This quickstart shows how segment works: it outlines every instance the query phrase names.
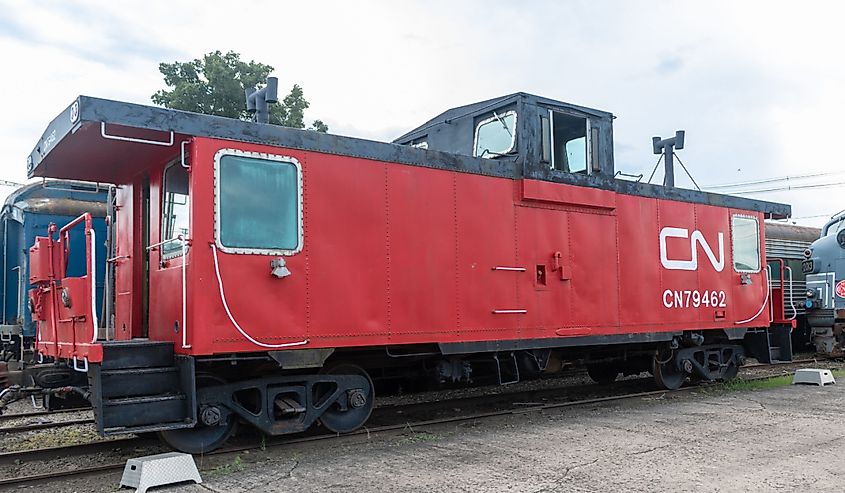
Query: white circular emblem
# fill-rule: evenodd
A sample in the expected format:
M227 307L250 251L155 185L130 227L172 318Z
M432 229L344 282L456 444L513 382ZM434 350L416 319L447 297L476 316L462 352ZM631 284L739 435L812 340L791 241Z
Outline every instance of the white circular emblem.
M70 121L71 123L75 123L79 117L79 103L80 102L76 101L71 105L70 112Z

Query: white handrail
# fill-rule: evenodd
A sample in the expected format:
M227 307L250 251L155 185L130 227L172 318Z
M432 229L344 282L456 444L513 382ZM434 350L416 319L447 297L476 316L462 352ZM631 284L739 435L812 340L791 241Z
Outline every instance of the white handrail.
M182 284L181 288L182 300L182 348L186 349L191 347L187 342L186 310L186 285L187 243L188 240L179 235L182 240L181 244L182 256L182 266L181 270Z
M91 278L91 307L92 311L93 333L91 343L95 343L97 339L99 323L98 321L96 301L96 249L95 232L92 225L90 232L91 264L89 269L89 273Z
M164 146L172 146L174 142L174 131L169 131L169 141L158 141L146 139L120 136L116 135L111 135L106 132L106 122L101 122L101 136L106 139L136 143Z
M741 321L735 321L734 324L737 325L741 325L752 321L758 317L763 311L769 302L770 296L771 283L770 279L767 279L768 288L765 291L766 295L762 305L755 315L748 319ZM767 269L768 272L768 266Z
M795 320L797 317L797 309L794 303L793 292L793 275L792 268L786 265L785 269L789 274L789 303L793 313L791 317L786 320Z
M254 344L262 347L275 349L307 345L310 341L306 339L298 342L277 344L268 344L260 342L248 334L235 320L230 310L224 294L223 284L219 268L217 248L215 243L212 242L210 245L213 251L213 256L216 278L218 283L221 300L226 313L230 321L240 333L244 337Z

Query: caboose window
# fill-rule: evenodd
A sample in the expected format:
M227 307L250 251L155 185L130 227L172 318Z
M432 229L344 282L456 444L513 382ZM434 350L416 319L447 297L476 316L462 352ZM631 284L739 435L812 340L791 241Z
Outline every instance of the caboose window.
M164 241L178 238L181 234L182 238L188 238L189 226L189 209L188 205L189 195L187 170L179 163L175 163L167 167L164 174L162 209L162 227L161 240ZM179 239L161 244L162 258L171 258L182 254L182 243Z
M427 138L428 137L424 136L413 140L408 144L412 147L424 149L428 149L428 145Z
M291 254L301 249L301 204L300 200L301 174L298 162L290 158L225 150L218 153L217 207L218 239L222 248L237 253L266 253Z
M588 139L590 124L588 118L563 113L555 111L550 111L552 141L552 157L551 168L572 173L590 174L588 163L589 154L588 149L589 144Z
M492 158L508 153L514 148L516 137L516 124L517 116L515 111L508 111L500 114L493 111L493 116L480 121L476 127L474 142L474 152L472 156Z
M757 219L752 217L746 216L734 215L732 219L732 245L734 269L738 272L759 272L760 266L759 225Z

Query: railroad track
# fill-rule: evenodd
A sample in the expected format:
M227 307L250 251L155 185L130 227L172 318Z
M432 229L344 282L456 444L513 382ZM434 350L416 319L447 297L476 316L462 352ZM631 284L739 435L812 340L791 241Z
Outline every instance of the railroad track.
M0 415L0 437L6 434L82 425L93 424L94 420L90 417L61 421L45 421L9 426L2 426L3 422L19 419L37 418L42 417L47 418L53 416L84 411L87 409L67 409L52 411L36 411L29 413L17 413ZM488 394L470 397L461 397L447 400L451 401L463 401L470 399L477 401L488 399L493 395L497 395L503 398L529 392L546 392L559 387L539 389L535 391L504 392L496 394ZM767 367L775 368L810 363L818 360L812 359L805 359L788 363L775 365L763 364L758 363L744 366L744 369ZM548 381L585 374L584 370L578 369L549 379ZM570 391L585 386L581 385L560 387ZM381 406L377 407L396 407L396 404L389 404ZM589 387L595 387L591 383ZM444 402L443 399L437 402Z
M259 449L283 447L312 442L343 439L393 432L413 431L426 426L463 422L515 414L523 414L536 412L676 393L705 388L718 388L721 384L695 385L684 387L677 391L657 390L639 390L645 385L650 385L650 378L621 381L607 387L592 385L574 385L509 393L489 394L442 400L381 406L376 408L369 422L375 425L347 434L339 435L322 433L303 436L273 439L259 442L253 441L220 449L205 455L212 456L230 455ZM0 470L9 470L9 466L52 461L58 458L103 454L122 457L119 461L112 459L84 467L0 478L0 487L15 485L32 485L57 479L109 472L117 473L124 468L126 458L161 452L165 447L153 438L129 437L119 439L98 441L84 444L0 453ZM751 365L743 369L745 374L766 370L779 370L756 376L742 376L741 380L763 380L791 373L790 368L817 361L813 359L775 365ZM610 395L592 395L577 397L577 393L588 388L594 392ZM474 412L456 414L456 410L462 411L469 408ZM443 415L425 419L439 413Z

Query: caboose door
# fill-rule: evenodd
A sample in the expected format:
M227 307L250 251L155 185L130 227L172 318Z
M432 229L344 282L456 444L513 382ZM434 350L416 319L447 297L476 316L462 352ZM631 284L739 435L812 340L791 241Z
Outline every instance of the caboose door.
M145 336L145 317L141 315L146 312L147 258L146 246L149 242L149 178L139 177L131 183L119 187L116 192L115 205L115 240L114 257L108 260L113 263L114 275L114 308L113 312L114 322L114 339L119 340L127 340L132 338Z

